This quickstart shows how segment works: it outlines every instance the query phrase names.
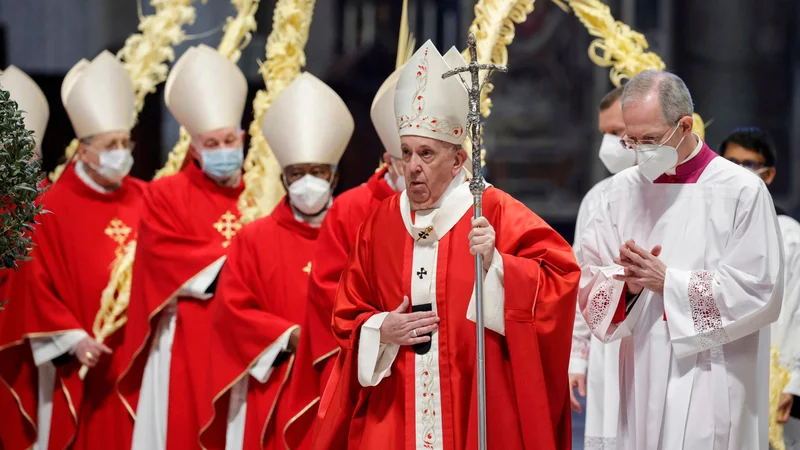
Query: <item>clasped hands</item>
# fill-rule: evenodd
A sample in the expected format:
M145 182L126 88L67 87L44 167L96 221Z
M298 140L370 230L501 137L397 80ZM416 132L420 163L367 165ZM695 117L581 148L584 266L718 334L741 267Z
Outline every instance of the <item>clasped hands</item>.
M621 275L614 275L614 279L625 282L629 293L637 296L645 288L653 292L663 295L665 277L667 267L658 257L662 251L661 246L657 245L649 252L639 246L632 240L627 240L620 248L619 257L614 259L614 263L623 267L625 272Z

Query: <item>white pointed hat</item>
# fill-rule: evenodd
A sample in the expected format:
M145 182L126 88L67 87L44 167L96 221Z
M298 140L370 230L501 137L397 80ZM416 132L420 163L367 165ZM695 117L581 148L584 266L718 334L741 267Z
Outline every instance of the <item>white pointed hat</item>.
M393 157L398 159L402 158L401 145L394 105L395 89L404 66L396 70L387 78L379 89L372 103L370 114L374 127L386 151Z
M452 69L458 67L463 67L468 65L462 54L461 54L454 45L443 57L446 64ZM471 75L468 73L462 73L453 77L465 84L465 88L469 88L471 85Z
M105 50L90 62L82 59L68 72L62 84L61 95L62 101L78 138L83 138L101 133L115 131L129 131L133 124L135 93L131 79L127 71L112 53Z
M349 142L354 130L354 119L342 99L326 84L309 73L302 73L276 97L264 117L261 125L263 134L282 169L294 164L311 163L337 165Z
M442 75L451 69L431 41L429 40L413 55L402 71L396 87L394 105L400 136L408 135L428 137L456 144L463 143L466 127L466 121L468 110L468 93L458 77L442 79Z
M11 100L15 101L18 105L18 109L23 111L22 115L25 126L28 130L32 131L35 145L41 146L41 141L46 129L49 117L49 107L47 99L37 83L21 70L12 65L0 73L0 87L9 92Z
M169 73L165 86L165 101L168 108L175 118L192 136L228 127L240 127L247 97L247 79L237 65L226 58L214 49L204 45L188 48L175 64Z

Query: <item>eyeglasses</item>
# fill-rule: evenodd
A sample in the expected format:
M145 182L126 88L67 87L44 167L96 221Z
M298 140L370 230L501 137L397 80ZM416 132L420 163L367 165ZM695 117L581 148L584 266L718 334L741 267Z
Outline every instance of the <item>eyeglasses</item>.
M620 142L623 147L632 150L638 150L638 147L644 145L655 145L659 146L662 145L672 137L672 135L666 139L663 139L666 134L671 130L678 125L679 121L670 126L667 130L666 129L658 139L654 140L651 139L639 141L635 138L629 137L627 135L620 139Z
M764 166L764 164L757 161L749 160L744 160L740 161L735 158L729 157L728 156L727 160L735 164L750 170L759 174L765 172L769 168Z

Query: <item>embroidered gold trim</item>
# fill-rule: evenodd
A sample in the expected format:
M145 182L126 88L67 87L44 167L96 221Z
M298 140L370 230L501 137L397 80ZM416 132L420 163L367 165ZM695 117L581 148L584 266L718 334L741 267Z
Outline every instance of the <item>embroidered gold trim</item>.
M212 405L215 405L218 400L222 396L228 391L245 376L246 376L255 363L259 360L270 347L278 341L277 339L266 346L245 368L236 378L212 398ZM216 417L215 407L212 411L212 416L203 426L198 434L198 441L202 449L206 449L205 448L200 441L200 438L203 434L213 422ZM294 325L288 328L282 335L295 330L301 327L298 325ZM266 421L268 423L275 405L273 404ZM290 360L289 370L291 369L294 358L293 354ZM276 396L276 402L284 384L282 384ZM263 435L264 431L262 431L262 442L263 440ZM288 372L286 377L288 380Z
M219 259L226 256L223 255L201 270L196 274L187 280L179 287L158 307L148 316L148 330L141 345L134 353L129 364L121 374L117 378L115 382L115 389L119 397L133 419L136 420L136 415L132 407L127 401L124 396L120 391L119 386L120 382L129 372L133 364L139 356L148 342L152 333L152 321L173 299L177 299L178 295L182 288L199 274L216 264Z
M315 366L323 361L336 354L342 349L338 348L337 348L323 355L312 362L312 365Z
M284 445L287 450L291 450L286 439L286 435L287 431L293 423L307 412L311 408L320 401L320 397L318 395L316 398L303 408L296 415L289 419L283 429L282 436Z
M0 377L0 381L8 388L15 400L20 411L23 416L30 424L33 428L38 434L38 428L37 424L26 411L22 405L21 400L16 392L6 381L6 380Z

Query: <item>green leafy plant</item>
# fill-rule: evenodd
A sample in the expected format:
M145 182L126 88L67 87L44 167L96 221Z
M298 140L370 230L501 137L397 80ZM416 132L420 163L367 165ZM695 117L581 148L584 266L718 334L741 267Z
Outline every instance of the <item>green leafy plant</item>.
M34 156L34 142L31 131L26 130L21 113L16 102L12 101L8 92L0 88L0 270L17 268L18 262L28 260L31 247L30 233L34 228L36 216L42 212L41 205L37 204L37 198L43 190L40 186L42 179L40 163Z

